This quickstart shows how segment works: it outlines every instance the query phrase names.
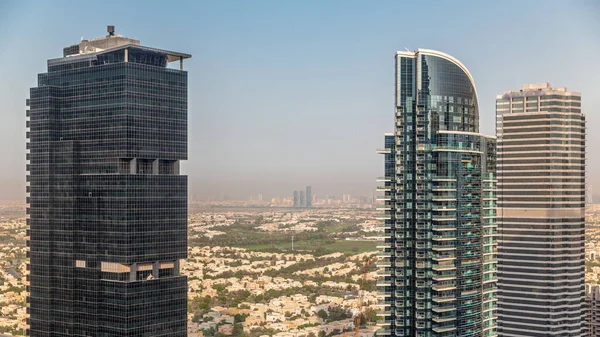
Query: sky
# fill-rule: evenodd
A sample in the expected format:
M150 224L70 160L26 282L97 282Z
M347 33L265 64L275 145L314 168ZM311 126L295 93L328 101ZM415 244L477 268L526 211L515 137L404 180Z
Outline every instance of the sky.
M293 190L310 184L316 195L333 194L371 195L377 178L383 174L383 157L374 152L383 146L383 133L394 131L394 55L397 50L435 49L456 57L469 69L475 80L479 98L481 132L494 135L495 96L505 91L520 89L523 83L549 82L553 85L582 93L582 106L588 121L588 183L600 193L600 155L595 146L600 140L600 132L595 132L600 120L600 1L388 1L320 0L290 1L183 1L173 5L163 1L94 2L90 1L0 1L0 200L24 199L25 161L25 103L30 88L36 85L37 74L46 72L46 59L61 57L63 47L79 42L82 37L92 38L106 35L106 25L116 25L116 33L141 40L143 45L193 54L184 66L189 73L189 161L183 166L189 178L190 195L196 199L224 194L241 200L260 193L266 198L290 196Z

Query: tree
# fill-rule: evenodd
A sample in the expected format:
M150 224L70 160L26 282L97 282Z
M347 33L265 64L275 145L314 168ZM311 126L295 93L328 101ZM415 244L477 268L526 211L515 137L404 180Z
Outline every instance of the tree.
M248 316L248 314L235 314L234 317L234 322L237 323L241 323L245 321L245 320Z
M324 320L328 318L328 315L326 311L322 309L317 312L317 316L323 319Z
M203 335L207 337L211 337L215 335L216 333L216 331L214 327L210 327L212 328L204 329L203 331Z
M195 312L193 315L192 322L197 323L202 319L203 315L201 312Z
M364 314L366 318L367 322L374 322L378 321L381 317L380 317L375 309L371 308L367 308L364 313Z
M243 325L240 323L235 323L233 329L232 335L235 336L240 336L243 332Z

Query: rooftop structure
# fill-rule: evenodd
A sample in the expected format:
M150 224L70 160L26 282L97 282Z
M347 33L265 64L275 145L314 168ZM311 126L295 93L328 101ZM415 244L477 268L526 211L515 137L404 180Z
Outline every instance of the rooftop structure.
M580 93L573 92L569 92L566 88L556 88L552 87L550 83L544 82L545 83L527 84L523 84L522 89L518 90L512 90L506 91L501 95L497 95L497 99L500 99L514 97L526 96L545 95L554 92L570 95L580 95Z
M80 43L63 48L63 58L48 60L48 66L69 62L74 57L79 57L94 54L100 54L122 49L126 51L124 56L126 63L128 58L128 47L135 46L143 50L160 53L166 55L167 62L173 62L180 61L180 70L183 70L183 60L191 57L191 54L170 51L143 46L141 46L139 40L128 38L114 33L114 26L108 26L107 31L110 33L105 37L89 39L82 38Z

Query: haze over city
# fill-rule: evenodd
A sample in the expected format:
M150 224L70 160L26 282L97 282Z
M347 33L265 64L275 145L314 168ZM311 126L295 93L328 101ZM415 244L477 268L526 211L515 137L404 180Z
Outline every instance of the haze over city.
M73 336L144 337L600 337L600 157L597 152L600 99L600 4L596 1L428 1L187 1L183 2L131 1L123 3L27 0L0 2L0 145L0 337L68 337Z
M289 196L294 189L311 184L315 194L353 194L370 195L382 170L382 164L374 149L383 147L381 133L393 131L393 57L396 50L424 48L442 50L458 58L469 68L477 84L483 133L494 134L495 97L506 89L520 87L524 83L550 82L555 86L581 91L589 126L598 125L600 106L600 67L596 59L600 52L600 5L594 1L563 2L549 1L544 3L515 1L489 2L472 1L431 3L386 1L374 3L354 1L334 1L188 2L170 6L158 1L121 3L117 6L99 2L67 2L18 1L0 3L0 76L1 144L3 164L0 168L0 199L24 199L24 121L25 100L36 81L36 74L44 71L47 59L62 57L60 47L77 42L82 37L102 36L105 24L115 24L117 33L141 40L143 44L187 51L195 57L185 65L189 73L189 160L183 169L189 176L189 193L199 198L224 194L242 199L261 192L266 197ZM587 168L588 184L600 188L600 158L590 155ZM588 132L589 152L593 152L599 136L590 128Z

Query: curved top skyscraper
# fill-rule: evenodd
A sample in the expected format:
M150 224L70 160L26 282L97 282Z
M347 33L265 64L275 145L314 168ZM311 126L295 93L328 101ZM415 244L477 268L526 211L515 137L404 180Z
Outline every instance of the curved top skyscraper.
M380 199L384 201L382 221L385 231L378 284L381 296L381 307L384 317L379 336L496 336L495 310L496 269L495 226L495 138L479 134L479 114L476 88L470 72L460 61L442 52L420 49L414 52L400 52L396 53L395 132L385 136L385 148L377 151L385 155L385 175L379 188L384 194Z

